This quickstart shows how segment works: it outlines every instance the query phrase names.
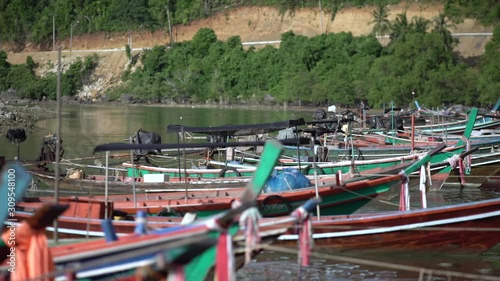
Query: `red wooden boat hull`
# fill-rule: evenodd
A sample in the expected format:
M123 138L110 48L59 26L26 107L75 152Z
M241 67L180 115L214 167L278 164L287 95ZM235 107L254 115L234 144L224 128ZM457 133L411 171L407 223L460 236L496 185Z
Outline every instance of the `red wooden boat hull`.
M134 215L139 211L144 211L151 215L176 216L181 216L187 213L203 213L203 216L210 215L230 208L234 200L242 194L244 188L210 191L195 191L143 194L137 194L135 204L131 195L108 195L108 210L116 210L129 215ZM324 199L321 208L338 208L343 204L366 199L368 197L375 197L386 189L377 190L376 186L392 184L399 182L401 178L399 175L386 175L386 176L362 178L343 183L339 182L335 176L322 177L318 179L318 195ZM263 193L257 199L257 205L263 207L267 206L288 205L288 208L275 208L271 211L273 216L286 215L305 201L316 196L316 191L314 187L279 192ZM103 204L105 197L101 196L80 196L78 197L63 197L58 200L62 203L74 205L80 202L95 202L96 205ZM90 211L103 210L103 205L97 208L80 206L78 211L70 216L76 217L104 219L103 213L95 214ZM52 202L53 198L49 197L42 197L26 200L29 202L21 202L16 206L31 211L39 207L40 202ZM330 198L334 198L346 193L359 192L366 197L347 198L335 200L326 200ZM391 171L395 173L407 167L410 163L404 163L391 167ZM371 175L384 171L389 174L387 169L375 169L370 171Z
M500 224L500 199L431 208L420 210L401 212L382 213L322 217L320 221L313 219L313 230L316 247L326 247L338 250L389 249L397 249L401 250L416 249L431 251L462 252L480 253L486 251L500 242L500 236L492 230L497 229ZM296 237L291 234L280 237L280 243L295 243Z
M165 243L158 245L166 249L170 248L183 247L206 238L206 232L210 229L212 224L202 221L201 223L181 229L177 228L171 233L161 233L145 235L126 235L111 243L104 240L91 240L73 244L68 244L52 247L50 250L55 262L60 266L64 264L69 264L69 271L72 271L71 263L88 263L92 266L81 270L91 270L88 272L82 274L99 274L100 270L100 264L92 261L93 258L107 260L114 255L119 257L122 253L126 255L126 249L137 250L144 246L147 251L154 251L154 247L155 243ZM277 237L289 230L293 229L297 222L297 218L293 216L288 216L279 219L274 225L263 225L258 228L258 235L260 238L259 246L251 250L251 258L259 253L265 245L273 243ZM244 265L246 246L245 242L247 238L243 230L240 229L233 237L235 261L235 269L239 268ZM113 277L114 280L137 280L136 275L131 276L126 272ZM58 217L58 220L62 228L68 221L68 217ZM114 229L119 233L120 221L113 221ZM105 270L106 274L113 274L113 270L122 270L119 265L115 265L118 269ZM180 226L180 219L175 219L171 226ZM130 265L125 264L123 271L127 272ZM130 260L124 260L127 262L134 262L132 254ZM133 233L133 226L127 230ZM166 218L160 218L164 223ZM213 277L213 271L208 274ZM206 277L206 280L214 279ZM162 223L163 227L168 224ZM151 225L151 221L147 223Z

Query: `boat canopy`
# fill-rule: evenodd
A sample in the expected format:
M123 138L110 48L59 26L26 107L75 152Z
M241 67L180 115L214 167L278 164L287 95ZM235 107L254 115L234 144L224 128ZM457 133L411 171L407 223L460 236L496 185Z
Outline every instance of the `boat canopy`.
M211 135L215 135L223 137L244 136L262 134L279 131L288 128L292 127L296 127L307 124L303 118L288 120L269 123L253 124L243 125L226 125L220 126L200 127L196 127L180 125L169 125L167 128L167 133L198 133Z

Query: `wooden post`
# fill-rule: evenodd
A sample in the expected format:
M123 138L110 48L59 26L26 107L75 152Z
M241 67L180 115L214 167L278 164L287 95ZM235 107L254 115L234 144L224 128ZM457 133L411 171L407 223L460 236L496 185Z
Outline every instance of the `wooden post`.
M56 90L57 104L56 110L57 120L56 127L57 134L56 145L55 166L54 171L55 169L54 195L54 200L55 204L58 204L59 198L59 168L61 145L61 66L62 62L61 55L61 47L59 47L58 52L57 80ZM53 225L54 229L54 240L57 244L58 240L58 222L56 218Z
M311 147L313 151L313 162L314 176L315 188L315 192L316 198L319 198L319 194L318 179L317 169L318 167L316 162L317 154L317 150L315 150L315 146L314 139L315 138L311 137ZM317 216L318 222L320 219L320 208L319 203L316 207Z
M131 162L132 168L132 180L133 196L134 208L138 207L137 206L136 189L135 174L134 161L133 150L130 150ZM129 139L129 143L133 144L133 140L131 136Z
M105 172L105 219L108 219L108 211L109 213L108 206L108 190L109 172L109 151L106 151L106 159L105 163L106 167Z
M411 114L411 151L413 152L415 149L415 116L412 112Z

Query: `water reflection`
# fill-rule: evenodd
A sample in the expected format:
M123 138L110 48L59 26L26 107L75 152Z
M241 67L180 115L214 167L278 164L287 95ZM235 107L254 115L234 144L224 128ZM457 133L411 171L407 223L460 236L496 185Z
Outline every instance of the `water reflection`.
M204 108L176 108L156 106L98 105L63 105L61 125L63 144L65 151L65 158L83 157L91 155L95 146L99 144L114 142L122 142L126 140L141 128L147 131L153 131L161 135L163 143L177 143L177 138L175 134L166 134L166 127L171 124L179 124L193 126L217 126L229 124L251 124L272 122L301 117L309 119L312 113L305 111L291 111L260 109ZM40 128L33 132L28 132L26 141L21 144L21 159L32 160L37 157L41 146L42 137L50 132L56 133L57 119L39 121L36 125ZM17 147L8 143L6 138L0 136L0 155L5 155L7 160L13 159L16 155ZM55 104L40 104L40 106L55 110Z
M339 253L323 249L314 248L314 254L321 257L312 257L310 266L301 268L297 265L297 254L286 253L279 251L266 250L257 257L254 261L238 271L237 280L271 280L275 281L284 280L394 280L400 281L411 280L452 280L456 281L465 280L500 280L500 249L493 249L490 256L477 256L438 254L433 254L428 252L408 251L366 251L358 252L352 251ZM351 262L358 259L359 263Z
M254 262L241 269L237 274L238 280L271 280L275 281L306 280L390 280L398 281L417 280L439 281L444 280L460 281L465 280L500 280L500 244L485 253L478 255L435 253L428 251L391 251L378 249L374 250L354 251L337 251L326 248L314 247L310 266L301 270L297 262L296 248L288 248L292 253L280 251L266 250L257 257ZM475 188L460 189L453 185L445 185L440 192L428 192L427 197L429 207L498 198L500 194L492 191L485 191ZM395 196L378 196L385 200L378 198L361 208L357 213L375 212L383 210L396 210L399 197ZM419 191L414 184L410 193L413 208L421 208ZM360 260L359 264L352 261ZM491 234L498 235L498 231Z
M90 156L95 145L112 142L122 142L141 128L161 134L163 144L177 142L175 135L167 135L166 128L169 124L180 124L192 126L216 126L228 124L251 124L278 121L300 117L309 118L313 112L301 112L274 110L210 109L196 108L178 108L135 106L72 106L64 105L63 109L62 130L63 145L66 152L65 158ZM418 255L414 252L392 253L377 251L350 254L354 257L402 265L417 266L434 269L500 276L500 249L480 257L438 256L427 253ZM324 258L313 257L311 266L301 272L302 280L418 280L422 277L419 272L412 272L365 265ZM265 251L253 262L237 273L238 280L296 280L299 272L296 255L272 251ZM498 193L476 189L462 189L455 187L446 187L439 192L428 193L428 206L434 206L475 201L498 197ZM28 140L21 144L21 159L35 159L39 151L42 137L50 131L56 132L56 120L46 120L38 123L40 130L28 133ZM357 212L374 212L382 210L397 210L399 192L397 186L393 193L389 193L366 205ZM0 137L0 155L5 155L7 159L13 159L16 154L16 146L9 144L5 137ZM459 277L448 278L443 275L431 275L427 273L424 276L426 280L467 280ZM314 252L332 256L340 254L315 248ZM412 198L420 198L418 191L414 186L411 191ZM413 200L412 205L415 209L420 207L418 200Z

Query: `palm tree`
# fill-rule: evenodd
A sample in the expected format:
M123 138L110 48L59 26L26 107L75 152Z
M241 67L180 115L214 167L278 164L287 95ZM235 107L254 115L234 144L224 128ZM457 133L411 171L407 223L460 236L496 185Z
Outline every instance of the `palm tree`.
M378 36L383 36L390 33L391 31L391 24L389 20L388 21L389 12L387 7L380 2L376 10L373 10L372 13L373 18L370 22L370 24L374 24L373 29L373 33Z
M452 36L450 30L451 28L455 28L455 25L450 22L447 16L443 13L439 13L433 20L433 22L434 26L433 31L442 35L444 47L446 51L450 51L453 47L458 41Z
M430 21L422 17L414 17L413 16L411 25L413 30L419 33L426 33L430 23Z
M390 35L391 39L402 40L404 41L405 35L410 31L412 27L408 20L407 16L405 11L405 13L399 14L397 15L395 20L392 24L392 31Z

